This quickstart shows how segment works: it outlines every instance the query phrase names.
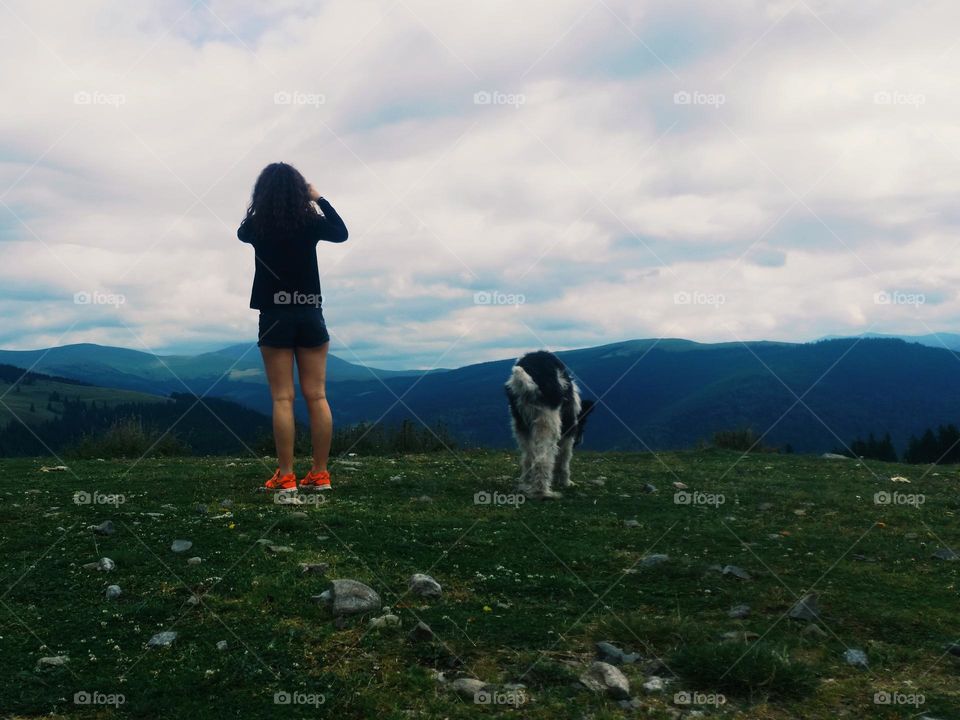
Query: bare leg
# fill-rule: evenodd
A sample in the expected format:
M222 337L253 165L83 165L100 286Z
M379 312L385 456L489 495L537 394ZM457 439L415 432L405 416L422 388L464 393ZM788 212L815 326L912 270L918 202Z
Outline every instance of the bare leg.
M573 438L564 438L560 443L557 461L554 471L554 482L557 487L564 488L574 486L570 478L570 463L573 453Z
M273 402L273 429L280 473L284 475L293 472L295 423L293 406L294 398L293 367L294 353L293 349L261 346L261 352Z
M333 426L332 415L325 393L325 380L326 366L329 342L314 348L297 348L296 354L301 390L307 404L310 421L313 455L312 472L326 471L331 443Z

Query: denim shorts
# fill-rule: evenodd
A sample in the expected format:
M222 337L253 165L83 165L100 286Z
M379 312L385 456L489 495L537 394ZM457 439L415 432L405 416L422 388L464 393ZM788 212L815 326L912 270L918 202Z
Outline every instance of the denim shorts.
M329 342L330 338L321 308L317 307L283 307L267 310L261 310L259 318L258 346L285 348L295 348L300 347L309 348L321 346Z

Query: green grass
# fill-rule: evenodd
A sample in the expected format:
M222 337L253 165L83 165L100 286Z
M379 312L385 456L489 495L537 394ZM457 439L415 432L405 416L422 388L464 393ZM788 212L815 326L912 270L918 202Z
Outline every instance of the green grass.
M702 707L709 717L768 718L957 717L960 706L960 660L943 654L945 643L960 640L960 564L929 559L940 546L960 547L958 471L801 457L707 451L658 454L579 454L574 461L575 487L559 502L503 508L474 504L475 491L511 492L516 459L503 451L355 459L334 469L335 490L324 505L281 507L255 491L271 460L211 458L161 459L130 462L72 461L69 473L40 473L53 459L0 460L0 663L7 681L0 685L0 710L16 718L113 716L112 708L74 705L75 692L123 693L118 716L150 718L442 717L613 718L636 713L578 686L577 679L593 657L593 642L606 639L644 656L644 662L623 668L649 718L670 718L675 691L726 695L726 705ZM326 588L324 577L300 574L298 562L329 562L329 577L355 578L373 586L402 619L403 628L368 632L364 617L337 628L328 612L309 599ZM458 671L494 683L523 682L532 700L518 708L479 706L458 699L431 676L434 669L454 676ZM826 638L802 634L803 625L783 617L800 594L812 587L820 592ZM429 572L444 586L442 599L423 602L404 593L413 572ZM694 490L724 495L720 507L675 504L671 483L680 480ZM643 693L644 671L658 662L677 675L662 696ZM923 506L877 506L872 499L879 489L924 494ZM874 692L922 693L922 707L874 705ZM323 707L273 704L274 692L324 695ZM73 503L77 491L124 494L119 506ZM439 642L414 645L405 636L419 618L435 629ZM147 651L150 636L170 627L180 634L172 648ZM847 646L867 651L871 669L859 671L842 661ZM59 653L72 658L66 668L35 669L38 658ZM743 582L708 569L737 564L754 577ZM108 575L81 567L105 555L117 562ZM85 528L110 517L117 534L100 538ZM667 553L671 561L648 569L636 564L647 553ZM729 607L746 602L754 609L746 621L727 618ZM255 542L262 537L296 551L274 556ZM193 540L193 548L181 557L168 549L177 537ZM730 631L757 633L760 640L723 642ZM120 600L105 601L102 591L113 582L124 588ZM230 518L218 505L223 498L234 500ZM912 484L894 485L891 475L906 475ZM199 607L186 603L192 593L204 594ZM655 495L640 492L647 481L660 488Z

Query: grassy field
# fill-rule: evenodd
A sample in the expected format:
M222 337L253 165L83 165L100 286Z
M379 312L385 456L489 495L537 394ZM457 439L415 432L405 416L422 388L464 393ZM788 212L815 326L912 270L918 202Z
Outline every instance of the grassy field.
M0 715L15 717L387 718L504 716L538 718L671 718L696 709L711 718L960 718L960 659L944 651L960 638L960 563L930 557L940 547L960 548L958 469L705 451L661 454L581 454L574 459L575 486L559 502L513 505L477 504L475 492L510 494L516 462L510 454L493 452L348 459L334 467L335 490L322 504L279 506L257 491L271 460L208 458L120 461L72 463L66 472L39 472L49 458L0 461L0 668ZM334 578L354 578L375 588L403 626L369 630L370 615L335 622L328 609L312 600ZM628 709L578 683L602 639L642 657L622 667L639 707ZM459 697L435 673L526 687L511 697L521 704L479 705ZM816 627L785 617L798 598L811 588L819 593L823 619ZM443 585L442 597L425 601L406 592L414 572L429 573ZM165 629L179 633L171 647L147 649L146 641ZM434 641L411 641L407 634L421 620L434 629ZM865 670L844 662L847 649L864 650L870 662ZM691 503L675 502L675 481L701 493ZM641 686L652 673L668 680L665 691L648 693ZM103 556L116 561L110 573L83 567ZM102 537L87 528L110 518L116 534ZM745 569L751 579L739 579L710 567L730 565ZM330 564L325 575L300 571L302 562ZM731 607L744 603L752 608L745 620L727 617ZM85 692L115 704L77 704L76 694ZM37 666L41 657L69 656L63 666ZM901 492L895 503L877 504L877 492ZM193 541L190 551L172 553L175 538ZM670 558L649 568L640 561L652 553ZM103 597L109 584L122 586L120 598ZM275 693L289 693L291 704L275 704ZM892 704L875 703L876 693L890 693ZM697 694L685 705L681 692Z

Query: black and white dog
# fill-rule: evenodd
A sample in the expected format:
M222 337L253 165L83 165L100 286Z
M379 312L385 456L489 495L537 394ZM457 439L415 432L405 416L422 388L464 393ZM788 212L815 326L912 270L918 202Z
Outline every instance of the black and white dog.
M511 412L513 428L521 453L521 475L518 489L533 500L561 497L552 487L564 488L572 485L570 478L570 463L574 446L581 444L585 422L594 405L594 401L581 399L578 387L565 366L554 354L546 351L535 351L522 356L513 367L511 375L505 386Z

